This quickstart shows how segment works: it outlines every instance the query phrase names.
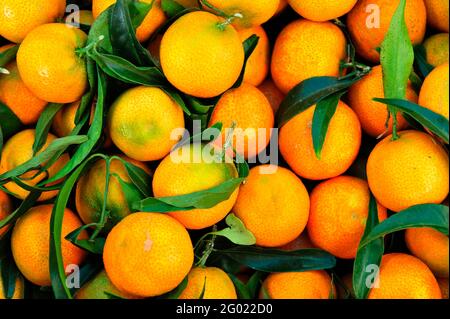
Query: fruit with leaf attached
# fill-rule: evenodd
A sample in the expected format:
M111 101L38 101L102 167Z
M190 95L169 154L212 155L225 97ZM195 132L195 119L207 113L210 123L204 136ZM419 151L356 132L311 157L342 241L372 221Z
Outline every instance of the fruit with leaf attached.
M135 213L126 217L112 229L106 240L103 253L103 259L106 272L113 285L123 293L129 294L141 297L149 297L161 295L174 289L180 284L189 272L192 266L194 257L192 243L188 233L181 223L167 215L155 213Z
M6 193L1 190L0 191L0 221L4 220L6 218L11 214L12 210L12 205L11 201L9 197ZM10 227L6 226L2 228L0 228L0 238L6 233L9 228Z
M179 297L179 299L199 299L202 295L203 291L203 299L237 299L236 290L232 281L224 271L215 267L195 267L188 273L188 284Z
M426 8L427 14L427 21L430 26L440 31L449 32L449 0L424 0Z
M425 79L421 88L419 99L419 104L445 117L449 120L449 63L447 62L435 68Z
M423 44L425 51L426 55L426 59L429 64L434 67L440 66L442 64L449 62L449 33L440 33L431 36L425 40Z
M399 133L398 139L393 140L392 136L388 136L376 145L369 156L367 164L367 176L370 189L380 204L394 212L398 212L412 206L420 204L433 203L439 204L447 197L449 190L449 156L442 146L435 141L433 137L423 132L410 130Z
M313 0L288 0L288 2L293 9L299 14L303 17L309 20L314 21L321 22L336 19L344 15L350 11L354 6L358 0L346 0L342 1L328 0L323 0L319 1Z
M124 299L135 299L138 297L124 293L120 291L112 284L105 271L103 270L97 274L97 275L84 285L77 291L75 295L75 299L97 299L95 300L104 299L108 299L112 296L117 297Z

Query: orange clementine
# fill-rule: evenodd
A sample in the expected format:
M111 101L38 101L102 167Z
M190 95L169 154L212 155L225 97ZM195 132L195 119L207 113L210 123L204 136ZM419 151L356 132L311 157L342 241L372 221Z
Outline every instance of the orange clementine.
M278 36L273 50L271 69L272 78L279 89L284 93L288 93L291 89L304 80L317 76L339 76L340 62L346 58L346 40L344 34L337 26L330 22L314 22L302 19L293 22L284 28Z
M340 102L333 117L330 122L321 154L321 159L317 158L313 147L312 134L312 120L315 109L314 106L297 115L283 126L280 131L279 140L279 147L282 155L293 171L302 177L314 180L320 180L335 177L344 173L351 165L358 154L361 142L361 129L359 121L356 114L344 102Z
M42 25L34 29L30 32L22 43L17 54L17 64L22 79L25 84L37 97L48 102L61 103L70 103L79 100L83 94L87 86L87 78L85 64L85 60L76 53L76 49L84 47L87 39L87 35L79 29L62 23L54 23Z
M440 31L449 32L449 0L424 0L427 12L427 21L430 26Z
M12 205L11 201L9 197L6 193L1 190L0 191L0 221L1 221L7 217L12 211ZM0 228L0 239L4 233L5 234L9 227L3 227L5 228Z
M296 239L304 230L308 220L310 204L308 192L300 179L293 173L285 168L267 165L252 168L246 182L242 185L235 205L233 210L237 216L241 219L248 230L255 236L257 245L267 247L276 247L284 245Z
M434 203L440 203L447 197L449 189L449 157L445 150L429 134L413 130L400 132L398 140L392 140L392 136L387 137L377 144L370 154L367 164L367 175L370 188L379 203L390 210L397 212L417 204Z
M203 98L208 98L220 95L232 86L238 78L242 69L244 60L244 51L242 43L236 30L223 19L207 12L195 11L184 15L175 21L164 34L161 44L160 55L162 69L168 80L177 88L187 94Z
M435 68L425 79L421 88L419 99L419 104L449 119L449 63L447 62Z
M136 297L132 295L127 294L120 291L112 284L104 269L92 279L84 285L77 291L75 295L75 299L109 299L108 293L109 294L125 299L135 299Z
M52 127L53 131L57 136L61 137L68 136L72 132L75 127L75 120L76 114L80 104L80 101L76 101L76 102L66 105L59 110L56 114L53 120Z
M358 247L364 231L369 212L370 191L366 181L350 176L339 176L323 182L316 186L311 194L311 205L310 214L307 227L309 237L314 245L340 258L347 259L355 258ZM378 204L378 217L381 222L387 218L387 209Z
M227 274L221 269L214 267L194 267L189 273L187 286L183 291L179 297L179 299L199 299L203 291L203 299L237 299L236 291L233 283Z
M167 215L152 213L135 213L126 217L112 229L108 236L104 247L103 258L106 272L111 281L121 292L142 297L148 297L160 295L170 291L179 285L191 269L194 257L192 243L187 231L178 221Z
M214 160L213 154L208 152L208 150L205 146L196 144L192 145L187 144L175 150L163 160L161 162L155 171L152 184L155 197L165 197L183 195L205 190L215 187L226 181L237 177L237 172L235 166L231 163L220 160ZM171 213L171 215L183 224L187 229L202 229L214 225L223 219L231 210L235 202L238 195L238 189L236 189L229 198L208 209L196 209L185 211Z
M172 148L182 137L182 132L177 134L174 130L184 128L184 120L183 111L179 105L167 94L161 88L139 86L125 91L114 103L111 107L109 112L108 121L109 132L112 140L117 147L130 158L141 161L149 161L160 160L169 153Z
M370 73L365 76L359 81L350 87L348 94L348 99L349 105L355 112L358 116L363 130L370 136L377 137L383 134L390 134L392 131L392 126L393 120L391 116L387 128L386 125L388 114L388 110L386 105L378 102L373 101L373 98L383 98L384 96L383 80L382 67L379 65L372 68ZM418 96L414 91L410 82L407 87L406 98L412 102L417 103ZM408 125L408 123L401 114L397 114L397 129L400 130L405 129Z
M293 9L299 14L303 17L309 20L321 22L338 18L344 15L350 11L354 6L358 0L346 0L342 1L328 0L314 1L316 0L288 0L288 2Z
M27 34L40 25L53 22L64 15L66 4L66 0L36 0L32 1L24 0L2 0L0 3L0 36L1 36L13 42L19 43L23 41Z
M218 123L222 123L224 132L222 140L217 143L225 142L226 135L226 130L232 127L233 121L236 126L233 132L233 146L237 152L247 158L251 158L255 156L265 149L269 143L274 123L274 116L273 111L269 102L263 93L251 84L243 83L240 87L227 91L220 99L216 105L210 119L210 126Z
M449 62L449 33L440 33L431 36L424 41L423 45L425 49L427 62L431 65L435 67L439 66L442 64Z
M383 256L378 277L379 288L372 288L368 297L370 299L441 299L441 292L435 277L427 266L417 258L403 253L391 253Z
M42 286L49 286L51 282L49 266L49 261L50 221L52 213L53 205L40 205L32 208L18 220L13 229L11 241L11 247L14 259L19 270L28 280L37 285ZM75 265L80 266L86 256L86 252L72 244L70 241L63 238L70 233L83 225L75 213L66 208L64 214L62 226L61 245L62 254L65 270L68 265ZM81 239L87 239L87 234L84 230L79 237Z
M13 295L11 299L23 299L24 297L24 281L22 277L20 276L19 275L16 279L15 284L15 289ZM6 299L5 294L4 296L3 281L2 276L0 276L0 300L2 300ZM0 266L0 270L1 272L1 268Z
M401 0L359 0L347 17L347 25L355 45L358 54L369 61L375 63L379 63L380 59L378 50L389 28L392 17ZM405 19L409 35L411 40L414 45L421 43L425 34L427 16L425 5L423 0L406 0Z
M272 107L274 114L276 114L281 104L285 97L285 96L278 88L271 79L267 79L257 88L265 95Z
M7 141L2 151L2 154L0 162L0 173L4 173L13 169L29 160L33 157L33 152L32 148L35 138L35 129L27 129L16 134ZM46 178L47 174L44 172L36 176L37 170L32 170L20 176L22 178L22 182L28 185L33 186ZM16 198L24 199L28 196L29 191L24 189L14 182L9 182L4 185L10 192L14 193ZM49 177L54 176L69 160L69 155L63 154L47 171ZM43 201L55 197L58 192L57 190L50 190L42 193L38 200ZM40 151L41 152L47 148L52 141L56 139L55 135L49 134L46 142Z

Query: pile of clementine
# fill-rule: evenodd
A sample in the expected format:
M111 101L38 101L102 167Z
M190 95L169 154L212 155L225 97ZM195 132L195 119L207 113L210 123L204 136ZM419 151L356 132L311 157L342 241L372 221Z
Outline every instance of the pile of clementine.
M0 255L0 299L34 297L38 287L51 298L102 299L170 298L185 299L232 299L243 298L302 299L359 298L388 299L448 299L449 257L448 218L449 171L448 138L449 102L449 0L257 0L106 0L78 1L54 0L0 0ZM379 263L367 265L377 268L375 284L369 287L358 279L364 271L359 260L362 250L374 254L366 239L387 241ZM392 73L403 74L400 63L392 64L391 50L407 50L411 56L407 77L394 83L397 94L392 96ZM380 222L388 231L375 235ZM94 262L98 271L82 271ZM403 37L405 41L388 42L394 36ZM403 30L393 26L400 19ZM75 279L80 285L68 286Z

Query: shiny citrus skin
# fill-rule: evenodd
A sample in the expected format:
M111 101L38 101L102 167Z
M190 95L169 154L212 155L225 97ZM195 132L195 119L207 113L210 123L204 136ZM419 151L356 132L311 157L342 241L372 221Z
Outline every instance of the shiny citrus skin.
M141 2L148 3L153 3L152 7L136 31L136 35L137 39L141 42L147 41L154 32L160 27L164 24L167 19L161 7L161 0L140 0ZM100 14L107 9L112 5L116 3L116 0L92 0L92 10L93 16L96 20Z
M293 9L299 14L303 17L309 20L314 21L321 22L338 18L344 15L350 11L354 6L358 0L346 0L342 1L328 0L323 0L319 1L313 0L288 0L288 2Z
M449 237L434 229L430 228L411 228L406 230L405 239L407 245L411 253L423 261L433 272L438 277L442 277L449 278Z
M237 172L235 167L231 162L214 161L204 158L201 153L207 153L205 146L187 144L174 151L164 159L161 162L155 171L152 184L155 197L165 197L183 195L209 189L215 187L232 178L237 178ZM169 213L175 218L183 224L187 229L201 229L212 226L222 220L231 210L235 202L238 195L238 189L236 189L228 199L211 208L205 209L195 209L186 211Z
M421 88L419 99L419 104L449 119L449 63L447 62L435 68L425 79Z
M379 48L389 28L392 17L399 4L399 0L359 0L347 16L347 25L357 50L357 53L365 59L374 63L379 63L380 57L377 48ZM426 9L423 0L406 0L405 19L411 41L415 45L421 43L425 35L426 23ZM375 22L379 19L379 27ZM374 10L379 7L379 11Z
M252 168L245 182L241 187L238 198L234 207L233 211L243 222L246 227L256 238L256 245L267 247L276 247L284 245L296 239L304 230L308 220L310 204L308 192L300 179L293 173L285 168L267 165L263 165Z
M4 173L13 169L29 160L33 157L33 152L32 148L35 138L35 129L27 129L16 134L7 141L2 151L2 156L0 160L0 173ZM44 172L30 180L38 171L33 170L21 175L23 182L29 185L34 186L46 178L46 174ZM28 196L29 191L22 188L14 182L7 182L4 186L18 198L23 200ZM69 160L69 155L63 154L48 170L48 177L54 176ZM59 192L56 190L50 190L42 193L38 200L41 201L47 200L54 197ZM39 152L41 152L47 148L52 141L56 139L55 135L49 134L46 142Z
M108 118L108 125L111 138L115 145L124 153L129 157L141 161L152 161L161 159L168 154L174 145L181 139L183 132L179 132L174 135L174 129L184 129L184 118L182 109L172 98L159 88L139 86L124 92L114 103L111 107Z
M155 213L135 213L126 217L112 229L106 240L103 255L103 259L106 272L112 283L122 292L142 297L148 297L160 295L170 291L179 285L191 269L194 257L192 242L186 229L175 219L167 215Z
M350 87L348 94L348 101L349 105L355 112L358 116L363 130L369 135L373 137L380 137L382 134L387 135L392 132L392 126L393 120L391 116L388 127L386 127L386 123L388 116L388 110L386 105L372 100L375 98L383 98L384 94L382 68L379 64L378 66L373 67L371 71L359 81ZM416 104L418 98L410 83L407 87L406 98ZM409 124L399 112L397 115L397 130L404 130Z
M11 62L5 67L10 73L7 75L0 75L0 101L8 107L19 119L24 125L27 125L36 123L41 113L47 104L47 102L40 99L31 92L26 86L22 80L18 71L16 62Z
M260 85L264 80L266 78L269 71L270 63L270 46L268 37L266 31L260 26L251 28L238 31L241 41L243 42L253 35L255 35L259 37L258 43L251 56L247 61L246 66L244 77L244 81L253 85L256 86Z
M7 217L12 211L12 205L11 201L9 197L6 193L1 190L0 191L0 221L1 221ZM0 238L1 238L3 234L7 231L9 227L2 227L4 228L0 228Z
M313 244L318 247L329 252L338 258L349 259L355 258L359 243L364 232L369 212L369 208L370 194L367 182L358 178L349 176L339 176L323 182L316 186L311 194L311 208L307 228L309 236ZM386 209L378 204L378 215L380 222L387 218L387 213Z
M233 283L227 274L221 269L214 267L194 267L189 273L187 286L178 299L199 299L202 294L204 287L203 299L237 299L236 290Z
M93 299L97 300L102 299L109 299L108 293L121 298L126 299L135 299L136 297L132 295L127 294L120 291L112 284L104 269L92 279L78 290L75 295L75 299Z
M430 26L440 31L449 32L449 0L424 0L427 12L427 21Z
M379 288L372 288L368 297L370 299L441 299L441 292L435 277L427 266L417 258L413 256L401 253L391 253L383 256L380 267L379 277Z
M431 36L424 41L423 45L425 49L427 62L431 65L435 67L445 63L449 62L449 33L440 33Z
M232 26L224 24L224 19L207 12L197 11L182 16L171 25L164 35L161 43L160 56L162 68L168 80L177 88L187 94L203 98L208 98L220 95L232 86L238 78L243 67L244 51L242 43L237 32Z
M280 0L263 0L253 1L231 0L207 0L212 5L231 17L237 13L242 15L242 17L236 17L233 21L233 25L239 29L252 28L250 27L258 26L268 21L276 12L279 6Z
M42 286L50 286L51 284L49 265L49 259L50 221L52 213L53 205L43 205L32 208L18 220L14 227L11 240L11 247L14 259L19 270L28 280L37 285ZM64 216L62 225L61 244L62 255L64 264L64 270L69 265L75 265L80 266L86 256L86 251L80 249L64 238L70 233L83 225L77 215L70 210L66 208L64 212ZM83 231L78 238L83 240L88 238L87 232Z
M370 154L367 164L367 176L370 189L380 204L389 209L396 212L403 210L413 205L429 203L440 203L448 196L449 186L449 157L445 150L429 134L413 130L400 132L397 140L393 141L390 135L377 144Z
M85 66L85 60L77 55L76 50L85 46L87 35L79 29L60 23L53 23L39 26L29 33L19 48L17 55L17 64L22 79L28 88L39 98L48 102L61 103L70 103L79 100L83 94L87 86L87 78Z
M449 299L449 279L447 278L437 278L438 283L440 287L442 295L442 299Z
M272 107L274 114L276 114L281 104L285 97L285 96L278 88L274 83L272 79L267 79L257 88L265 95Z
M23 299L24 297L24 281L22 277L20 276L19 275L16 279L15 284L15 289L13 295L11 299ZM5 294L4 296L3 281L2 276L0 276L0 300L2 300L6 299ZM1 267L0 270L1 272Z
M331 296L336 296L336 291L331 278L325 270L317 270L315 271L291 272L270 274L263 283L263 288L268 296L272 299L330 299ZM264 294L262 290L259 298L263 298Z
M272 57L271 71L272 77L276 85L283 93L287 93L295 86L304 80L317 76L338 76L340 63L346 57L346 39L340 28L330 22L314 22L303 19L299 19L291 23L282 30L276 41Z
M80 100L64 106L57 113L54 118L52 125L52 129L55 134L60 137L68 136L72 131L75 127L75 120L76 114L80 104Z
M88 26L92 26L92 23L93 25L95 19L94 19L92 11L86 10L78 10L80 11L75 11L68 15L65 19L66 23L71 23L76 26L83 25Z
M2 0L0 3L0 36L1 36L13 42L19 43L23 41L27 34L40 25L53 22L64 15L66 4L66 0L35 0L31 1L25 0Z
M78 181L76 188L75 202L77 210L82 220L85 224L96 223L100 222L102 208L104 201L104 197L106 182L106 162L101 159L96 162L89 169ZM125 167L120 160L115 159L110 162L110 176L106 206L108 213L108 218L104 229L107 233L115 224L131 213L131 207L129 207L129 198L127 198L122 187L121 181L127 183L131 182ZM123 157L124 160L142 169L150 174L149 170L144 164L126 157Z
M210 119L210 126L218 123L222 123L224 132L222 142L224 142L227 134L226 130L232 127L233 121L236 126L233 132L233 148L240 154L247 158L255 156L265 149L269 142L274 124L274 115L270 103L262 92L251 84L243 83L239 88L228 90L220 99L216 105Z
M322 150L320 160L316 156L313 146L311 129L315 106L311 107L293 118L281 128L279 138L279 148L283 157L295 173L305 178L315 180L320 180L335 177L344 173L351 165L358 154L361 142L361 129L359 121L356 114L344 102L340 102L330 123Z

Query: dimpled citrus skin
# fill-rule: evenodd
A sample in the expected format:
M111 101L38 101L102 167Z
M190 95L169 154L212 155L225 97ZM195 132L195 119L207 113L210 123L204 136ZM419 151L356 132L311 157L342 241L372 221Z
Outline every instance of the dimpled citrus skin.
M303 17L309 20L321 22L338 18L344 15L350 11L354 6L358 0L346 0L342 1L330 0L288 0L288 2L293 9L299 14Z
M276 85L283 93L287 93L295 86L306 79L317 76L338 76L340 63L346 57L346 40L344 35L338 27L330 22L314 22L303 19L299 19L291 23L283 29L276 40L272 57L271 71L272 77Z
M179 297L179 299L199 299L202 293L204 287L203 299L237 299L236 290L233 283L227 274L221 269L214 267L208 267L204 268L196 267L189 272L187 286L183 291Z
M218 123L222 123L224 132L222 142L225 142L226 135L226 130L232 127L234 121L236 125L233 137L233 146L239 154L246 158L253 157L265 149L269 142L274 124L274 115L270 103L262 92L251 84L243 83L239 88L228 90L220 99L216 105L210 119L210 126ZM242 132L238 132L239 128ZM221 143L219 138L218 143Z
M2 74L0 77L0 102L8 106L8 107L19 119L24 125L27 125L36 123L41 113L47 104L47 102L40 99L33 94L26 86L22 80L18 71L16 62L11 62L5 68L11 73L7 75Z
M429 25L438 30L445 32L449 32L449 0L424 0L427 12L427 21Z
M140 2L147 3L153 3L152 7L144 19L141 24L136 30L136 35L137 39L141 42L147 41L154 32L160 27L164 24L167 19L161 7L161 0L140 0ZM92 0L92 10L93 16L96 20L100 14L107 9L112 5L116 3L116 0Z
M154 174L152 185L155 197L164 197L182 195L209 189L219 185L224 182L238 175L235 167L232 163L215 162L207 163L202 155L205 146L196 145L192 146L187 144L177 149L161 161ZM239 189L237 188L227 200L221 202L212 208L204 209L195 209L183 212L173 212L169 214L177 219L188 229L201 229L212 226L222 220L231 210L237 198Z
M425 49L426 53L426 58L428 63L433 66L436 67L442 64L449 62L449 33L441 33L437 34L431 36L424 41L423 45Z
M39 26L29 33L19 48L17 55L17 64L22 79L28 88L39 98L48 102L61 103L70 103L79 100L84 93L87 86L87 77L85 64L85 60L77 55L76 49L84 47L88 36L82 31L76 28L60 23L53 23Z
M440 203L448 196L449 186L449 157L445 150L429 135L422 132L412 130L400 132L398 140L392 141L392 136L387 137L377 144L370 154L367 164L367 176L370 189L381 205L395 212L403 210L414 205L429 203Z
M277 88L272 79L267 79L257 88L265 95L272 107L274 114L276 114L281 104L285 97L285 95Z
M256 245L267 247L276 247L284 245L296 239L304 230L308 220L310 204L309 196L307 191L301 180L293 173L285 168L267 165L263 165L252 168L245 182L241 187L238 198L232 211L241 219L248 230L253 233L256 239Z
M50 286L51 284L49 265L50 220L52 215L53 205L40 205L32 208L18 220L14 227L11 239L11 247L13 256L17 266L20 271L28 280L37 285L42 286ZM62 225L61 243L62 256L65 270L68 265L76 265L80 267L87 254L85 251L72 244L72 243L64 237L83 225L76 214L70 210L66 208L64 214ZM88 235L86 231L82 231L78 238L81 239L87 239Z
M442 295L442 299L449 299L449 279L447 278L437 278L438 283L440 287Z
M192 242L186 229L175 219L167 215L155 213L135 213L126 217L112 229L106 240L103 255L103 259L106 272L114 286L124 293L142 297L148 297L157 296L169 292L180 284L191 269L194 258Z
M365 59L374 63L379 63L380 56L376 49L380 47L389 28L392 17L399 4L399 0L360 0L350 12L347 16L347 25L357 50L357 53ZM423 0L406 0L405 17L406 23L411 40L414 45L421 43L425 35L426 23L426 9ZM379 18L379 27L373 23ZM379 12L373 9L379 7Z
M13 295L11 299L23 299L24 297L24 282L22 277L20 276L19 275L16 279L15 284L15 289ZM5 295L4 294L3 283L2 276L0 276L0 300L2 300L6 299ZM1 267L0 270L1 272Z
M269 71L270 63L270 46L268 37L265 31L261 26L255 27L238 31L241 41L243 42L253 35L255 35L259 37L258 43L256 47L247 62L244 77L244 81L253 85L256 86L260 85L264 80L266 78Z
M311 107L293 118L281 128L279 138L279 148L283 157L295 173L302 177L314 180L321 180L338 176L344 173L351 165L358 154L361 142L361 129L359 121L355 113L344 102L339 102L337 109L329 125L327 133L321 154L321 159L317 159L313 146L311 129L315 106Z
M280 0L263 0L253 1L231 0L207 0L211 5L226 13L227 15L232 16L237 13L241 14L243 17L238 17L233 20L233 25L238 28L241 29L249 28L260 25L268 21L276 12L280 4Z
M168 95L161 88L139 86L124 92L114 103L109 111L108 124L111 139L118 148L129 157L141 161L149 161L160 160L169 153L172 148L181 138L183 133L173 134L174 129L184 129L184 120L183 111L179 105Z
M27 34L40 25L53 22L64 15L66 4L66 0L35 0L31 1L27 0L2 0L0 3L0 36L1 36L13 42L19 43L23 41Z
M370 299L441 299L441 292L435 277L427 266L417 258L413 256L401 253L391 253L383 256L380 266L379 279L379 288L372 288L368 297Z
M449 63L447 62L435 68L425 79L421 88L419 99L419 104L449 119Z
M321 183L315 187L311 194L311 208L307 228L310 239L314 245L327 251L337 257L345 259L350 259L355 258L359 243L364 232L369 212L369 206L370 194L367 182L358 178L347 176L339 176ZM387 209L378 204L378 216L380 222L387 218Z
M392 126L393 120L391 116L388 128L386 128L386 121L388 117L388 110L385 104L373 101L373 98L383 98L384 94L382 68L379 64L378 66L373 67L371 71L359 81L350 87L348 94L348 101L349 105L355 112L357 114L361 124L362 129L369 135L373 137L377 137L383 134L390 134L392 131ZM409 82L406 92L406 98L416 104L418 98ZM397 130L404 130L409 124L399 112L397 115Z
M92 299L96 300L103 299L110 299L107 293L111 294L118 297L125 299L135 299L138 297L124 293L120 291L112 284L104 269L92 279L78 290L75 295L75 299Z
M336 291L331 278L325 270L318 270L314 271L292 272L270 274L263 283L263 288L271 299L330 299L331 296L336 296ZM262 290L259 298L263 298L264 294Z
M81 218L85 224L96 223L100 221L102 208L104 201L104 197L106 181L106 162L101 159L96 162L89 169L77 182L75 201L77 210ZM107 222L104 229L108 231L122 219L131 213L131 209L129 205L119 179L126 183L132 183L124 165L120 160L115 159L110 162L110 176L106 209L109 213ZM149 174L149 169L142 163L123 156L123 160L141 168Z
M11 170L31 159L33 156L33 152L32 148L35 138L35 129L28 129L18 133L11 137L9 139L3 147L2 154L0 161L0 174ZM36 174L37 170L32 170L20 176L26 184L33 186L46 178L45 171L32 179L29 179ZM4 186L18 198L23 200L29 195L29 191L22 188L14 182L7 182ZM53 176L69 161L69 155L64 154L47 170L49 178ZM42 193L38 200L43 201L55 197L58 192L57 190L51 190ZM47 141L38 153L38 154L47 148L51 142L57 138L53 135L48 133Z
M0 221L1 221L7 217L12 211L12 205L11 201L9 197L6 193L1 190L0 191ZM9 227L2 227L4 228L0 228L0 238L1 238L3 234L7 231Z
M203 98L208 98L220 95L232 86L238 78L242 69L244 60L244 49L237 32L231 25L219 26L225 20L208 12L198 11L186 14L175 21L169 28L164 35L161 43L160 56L162 68L168 80L177 88L187 94Z
M423 261L433 272L438 277L442 277L449 278L449 237L432 228L411 228L406 230L405 239L407 245L411 253Z

